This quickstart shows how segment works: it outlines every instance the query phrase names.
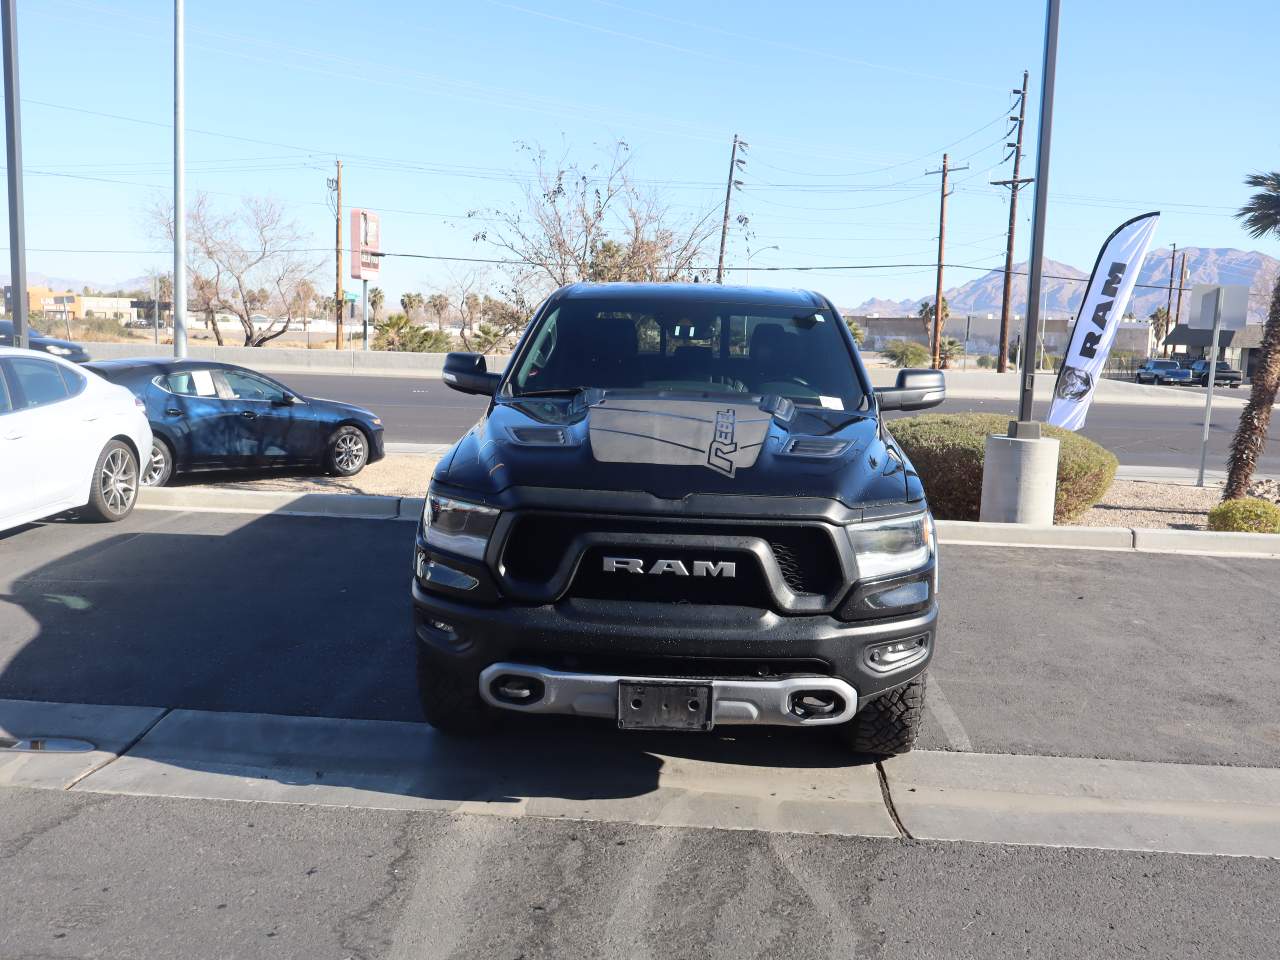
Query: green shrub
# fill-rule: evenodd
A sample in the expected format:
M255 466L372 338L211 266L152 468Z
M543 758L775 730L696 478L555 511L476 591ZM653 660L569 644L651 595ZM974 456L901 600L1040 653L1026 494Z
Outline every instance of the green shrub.
M1208 517L1208 529L1216 531L1254 532L1261 533L1280 533L1280 506L1269 501L1255 498L1243 498L1224 501L1210 510Z
M991 356L983 354L978 356L977 361L977 367L984 369L988 369L992 368L996 365L995 360L996 359Z
M896 339L889 342L883 350L884 355L898 368L913 368L928 367L931 362L931 356L927 347L916 342L903 339Z
M934 515L940 519L975 520L979 517L986 436L1005 433L1011 417L994 414L965 413L961 414L933 414L892 420L890 429L918 471ZM1103 496L1113 480L1119 462L1114 455L1096 443L1068 430L1045 426L1045 434L1060 441L1055 508L1055 523L1067 522L1079 516Z

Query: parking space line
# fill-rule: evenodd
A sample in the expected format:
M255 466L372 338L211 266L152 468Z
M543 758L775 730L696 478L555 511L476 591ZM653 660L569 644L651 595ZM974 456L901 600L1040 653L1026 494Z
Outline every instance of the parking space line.
M925 702L926 709L935 719L942 731L949 747L954 751L969 752L973 751L973 745L963 725L944 694L942 687L936 676L930 675L927 682Z

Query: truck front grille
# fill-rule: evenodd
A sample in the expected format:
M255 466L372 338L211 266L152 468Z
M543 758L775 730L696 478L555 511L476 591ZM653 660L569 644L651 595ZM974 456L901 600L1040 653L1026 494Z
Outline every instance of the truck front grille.
M588 532L616 538L617 552L626 550L630 534L659 534L671 537L672 551L681 552L680 536L754 537L767 543L790 590L800 595L826 595L838 589L842 581L840 564L830 534L822 524L780 524L746 521L689 521L661 518L652 520L533 513L516 518L502 551L503 573L527 582L545 582L553 576L566 555L576 550L575 539ZM707 588L725 596L721 602L768 606L763 573L753 555L740 553L712 558L705 550L682 549L703 559L732 559L740 565L736 582L706 580ZM581 579L582 595L605 599L640 599L634 592L639 583L626 576L597 576L593 570L585 577L580 572L570 593L574 595ZM657 577L664 585L654 588L665 595L676 587L666 585L679 578ZM646 552L631 548L615 556L643 556Z

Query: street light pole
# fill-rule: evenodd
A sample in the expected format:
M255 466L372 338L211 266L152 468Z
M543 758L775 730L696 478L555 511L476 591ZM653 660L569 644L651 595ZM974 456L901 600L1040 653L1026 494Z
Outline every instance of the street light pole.
M748 251L748 255L746 259L747 268L744 272L744 285L749 284L749 269L751 261L758 253L764 252L770 250L778 250L781 248L777 245L771 245L755 251Z
M186 305L187 284L186 279L185 167L184 98L184 0L175 0L174 15L174 187L173 347L175 358L185 358L187 354Z
M9 225L11 305L15 347L28 348L28 303L26 279L25 236L21 139L20 98L18 84L18 52L16 10L17 0L3 0L3 60L5 111L7 141L6 152Z
M1035 344L1039 321L1048 191L1048 183L1060 5L1060 0L1048 0L1043 61L1036 168L1034 187L1033 216L1029 271L1028 310L1023 338L1020 396L1018 418L1021 422L1031 421L1033 415L1035 350L1027 347Z

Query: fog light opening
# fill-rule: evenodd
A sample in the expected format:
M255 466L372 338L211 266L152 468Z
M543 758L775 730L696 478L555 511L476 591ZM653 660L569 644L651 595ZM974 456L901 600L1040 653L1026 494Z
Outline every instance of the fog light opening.
M879 671L888 671L900 668L923 658L927 650L928 635L920 635L886 643L876 644L868 648L867 658L872 668Z
M505 674L499 676L492 681L490 691L494 698L502 702L517 705L529 705L541 700L546 690L543 683L538 678Z
M837 692L830 690L811 690L798 692L791 697L791 712L802 719L813 719L832 716L844 708L843 700Z

